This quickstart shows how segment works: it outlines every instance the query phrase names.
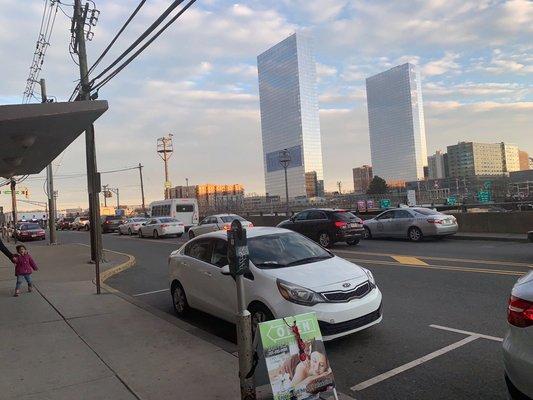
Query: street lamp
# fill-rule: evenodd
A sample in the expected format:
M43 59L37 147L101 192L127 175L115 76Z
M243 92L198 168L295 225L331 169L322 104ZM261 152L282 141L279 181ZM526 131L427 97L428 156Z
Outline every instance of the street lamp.
M279 152L278 156L279 158L279 162L284 169L285 180L286 202L286 215L289 216L289 195L288 186L287 169L291 162L291 155L288 149L284 149Z

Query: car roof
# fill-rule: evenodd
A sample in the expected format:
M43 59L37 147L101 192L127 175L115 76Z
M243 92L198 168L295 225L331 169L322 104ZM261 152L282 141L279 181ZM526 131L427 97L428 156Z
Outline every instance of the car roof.
M273 227L254 227L246 229L247 237L248 238L263 236L272 234L281 233L294 232L288 229ZM198 238L214 238L227 239L227 232L222 230L216 231L203 234L198 236Z
M299 212L307 211L305 212L312 211L316 211L333 212L351 212L350 210L346 209L327 208L310 208L301 211Z

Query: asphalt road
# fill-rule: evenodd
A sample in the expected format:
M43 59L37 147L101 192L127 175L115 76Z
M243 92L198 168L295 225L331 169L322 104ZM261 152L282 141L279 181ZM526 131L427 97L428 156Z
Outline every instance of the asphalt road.
M325 344L340 392L361 400L414 399L506 399L506 394L501 357L501 341L506 329L506 305L510 290L517 278L533 265L533 245L524 243L446 240L415 243L398 240L371 240L354 247L336 246L334 250L339 255L372 270L384 297L384 318L382 323L365 331ZM104 238L104 248L134 255L138 261L136 266L108 280L107 283L117 289L165 312L173 313L167 280L167 259L170 252L178 247L186 239L144 239L107 234ZM188 318L188 322L222 339L235 342L234 326L211 316L196 311ZM59 232L59 240L64 243L88 243L88 234L84 232Z

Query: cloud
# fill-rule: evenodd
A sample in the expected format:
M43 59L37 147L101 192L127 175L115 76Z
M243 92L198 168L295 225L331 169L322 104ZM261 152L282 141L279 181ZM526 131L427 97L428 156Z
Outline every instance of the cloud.
M440 59L431 61L425 64L421 68L421 72L423 76L432 76L441 75L447 73L451 71L456 72L460 69L460 65L456 61L459 57L459 55L455 53L450 52L446 52L444 56Z
M337 70L334 66L326 65L321 63L317 63L316 66L317 75L318 79L324 78L327 77L332 77L337 75Z

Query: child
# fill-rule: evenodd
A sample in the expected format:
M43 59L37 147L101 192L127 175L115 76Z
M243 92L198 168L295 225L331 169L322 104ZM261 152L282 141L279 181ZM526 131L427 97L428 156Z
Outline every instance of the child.
M25 279L28 285L28 292L32 292L32 282L31 275L34 270L38 270L38 268L31 256L28 253L26 248L22 245L18 245L16 248L17 253L14 257L15 265L15 274L17 278L16 287L14 296L18 297L20 293L20 287L22 283L23 279Z

